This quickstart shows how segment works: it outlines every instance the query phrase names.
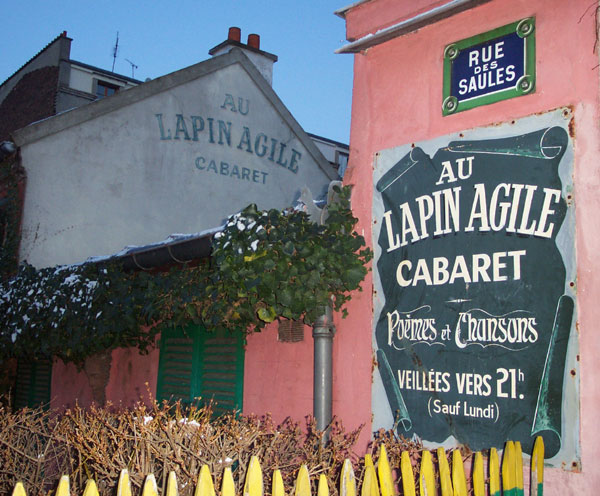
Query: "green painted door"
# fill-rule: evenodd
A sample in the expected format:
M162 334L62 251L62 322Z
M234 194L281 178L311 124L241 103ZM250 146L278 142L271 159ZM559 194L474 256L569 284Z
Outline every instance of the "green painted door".
M184 404L189 404L196 400L202 404L214 400L214 411L216 415L235 410L241 410L243 398L244 350L244 336L242 332L231 333L227 331L217 332L207 332L202 326L190 325L185 328L172 328L162 332L157 387L157 401L167 400L169 401L181 399Z

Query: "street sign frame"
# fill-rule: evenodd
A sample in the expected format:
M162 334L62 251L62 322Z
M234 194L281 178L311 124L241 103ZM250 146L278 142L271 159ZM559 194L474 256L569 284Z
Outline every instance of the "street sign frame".
M535 18L531 17L446 45L444 53L442 114L446 116L477 107L535 92L536 81ZM476 63L472 68L472 63L479 60L479 54L484 62L486 48L489 63ZM498 58L494 58L494 47ZM508 53L503 50L509 48ZM480 49L482 54L477 53Z

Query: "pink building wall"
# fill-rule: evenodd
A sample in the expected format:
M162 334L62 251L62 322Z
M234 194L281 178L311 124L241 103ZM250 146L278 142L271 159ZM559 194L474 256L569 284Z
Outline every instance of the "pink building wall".
M272 415L274 421L278 423L289 417L302 424L306 415L312 413L313 406L312 343L311 329L305 326L304 341L293 343L278 342L277 328L273 325L259 333L248 335L245 359L243 413L261 415L268 412Z
M159 358L159 348L152 349L147 355L140 354L138 348L120 348L112 351L109 380L105 390L106 400L117 407L130 407L139 401L146 401L156 397L156 388ZM53 365L51 391L51 407L61 409L73 407L76 403L81 406L88 406L92 403L93 397L88 378L85 372L72 364L66 364L57 359Z
M297 343L283 343L278 341L276 326L271 326L263 332L249 335L246 350L244 384L244 413L262 414L269 411L277 423L288 417L302 423L307 415L311 415L313 411L313 346L312 329L305 326L304 341ZM370 338L369 315L350 314L346 319L335 318L336 331L333 348L333 415L342 420L347 432L364 425L357 446L357 451L363 451L371 438L370 422L371 408L370 392L372 356ZM370 293L360 292L354 297L358 300L369 299ZM347 332L357 328L359 332Z
M580 346L580 415L581 463L580 472L551 469L546 470L546 494L595 494L600 483L600 471L596 467L600 451L600 434L597 428L597 413L600 408L600 372L597 359L600 349L597 326L600 316L599 258L593 255L600 250L600 224L597 217L600 206L600 182L598 116L598 56L595 50L597 30L594 14L597 4L582 0L567 2L560 0L494 0L368 49L354 56L354 82L349 166L345 178L346 183L355 185L352 201L353 209L367 240L371 240L372 168L375 153L379 150L421 141L471 128L508 121L563 106L573 106L575 119L574 159L574 178L576 205L576 232L578 329ZM533 94L442 117L443 50L448 43L491 30L529 16L536 17L537 83ZM445 2L373 0L359 5L345 12L348 40L356 39ZM350 303L350 319L343 326L343 335L354 336L357 348L368 348L371 343L372 315L371 291L367 281L366 291ZM369 393L360 389L359 394L366 398Z

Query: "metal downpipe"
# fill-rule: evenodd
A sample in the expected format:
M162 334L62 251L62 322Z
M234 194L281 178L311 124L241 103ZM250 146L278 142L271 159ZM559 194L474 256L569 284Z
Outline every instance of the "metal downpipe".
M333 339L335 332L335 328L333 324L333 314L332 309L330 306L325 309L325 313L317 319L313 327L314 351L314 376L313 399L313 414L315 418L318 430L325 431L329 426L332 419L332 357ZM325 443L328 439L328 432L326 432L323 440Z

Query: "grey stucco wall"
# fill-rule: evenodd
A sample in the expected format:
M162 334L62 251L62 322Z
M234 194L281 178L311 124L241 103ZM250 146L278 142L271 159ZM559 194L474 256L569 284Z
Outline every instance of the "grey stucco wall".
M226 217L251 203L257 203L260 208L280 208L293 204L303 186L308 186L316 196L324 191L330 179L314 158L314 153L289 125L289 119L240 64L232 64L188 82L72 126L21 145L21 155L28 179L24 212L21 257L38 267L80 262L91 256L111 254L128 245L142 245L162 240L172 233L193 233L220 225ZM110 104L100 100L74 112L94 112L94 106ZM133 88L128 93L145 89Z

